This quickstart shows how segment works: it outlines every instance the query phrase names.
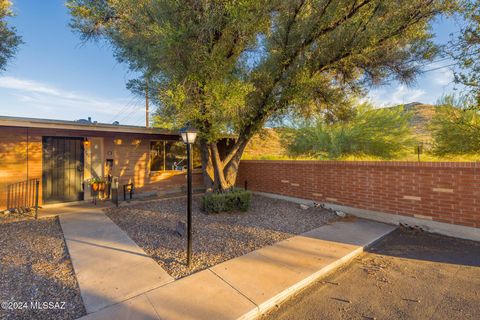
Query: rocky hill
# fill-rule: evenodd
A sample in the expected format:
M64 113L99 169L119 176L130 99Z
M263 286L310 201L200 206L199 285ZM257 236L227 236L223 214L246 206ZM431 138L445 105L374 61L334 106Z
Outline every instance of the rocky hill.
M434 105L423 104L418 102L414 102L408 104L391 107L392 108L402 108L406 112L411 113L412 116L410 120L410 124L413 132L420 141L427 143L431 142L432 139L431 134L428 128L431 122L436 111L436 106Z

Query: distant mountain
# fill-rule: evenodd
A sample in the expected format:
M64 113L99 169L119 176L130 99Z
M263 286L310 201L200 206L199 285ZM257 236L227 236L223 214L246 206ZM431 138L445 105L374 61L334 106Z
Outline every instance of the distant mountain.
M412 118L410 120L410 124L414 134L421 141L427 143L431 142L432 140L431 134L428 128L435 114L437 106L433 105L423 104L418 102L409 103L409 104L394 106L389 108L396 109L402 108L404 111L412 114Z
M277 128L264 128L261 133L254 136L247 146L244 153L244 159L255 159L282 158L287 157L286 150L286 146L282 142L280 134L281 129Z

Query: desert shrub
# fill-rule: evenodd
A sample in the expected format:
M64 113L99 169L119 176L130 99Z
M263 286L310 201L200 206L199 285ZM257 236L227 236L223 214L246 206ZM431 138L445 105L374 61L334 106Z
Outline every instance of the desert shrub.
M462 96L447 96L440 101L440 105L437 109L431 125L432 135L434 139L434 154L439 156L452 155L457 155L480 154L480 107L476 105L476 101L468 97Z
M367 156L385 159L391 159L399 157L410 151L415 144L415 140L412 134L409 124L410 115L400 109L384 108L376 109L367 104L357 106L356 112L350 119L334 122L327 122L322 118L301 123L291 134L291 140L288 146L289 152L292 156L304 156L321 159L337 159L352 156Z
M203 208L206 213L218 213L223 212L242 211L246 211L250 208L251 193L243 189L236 188L228 192L220 193L213 192L205 194L203 197Z

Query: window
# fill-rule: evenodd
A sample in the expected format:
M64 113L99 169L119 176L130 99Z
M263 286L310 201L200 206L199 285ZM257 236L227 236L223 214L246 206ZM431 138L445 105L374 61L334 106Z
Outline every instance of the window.
M151 151L150 154L151 159L150 170L153 171L178 170L182 170L183 165L186 165L186 151L185 146L182 142L176 141L151 141L150 148Z
M186 155L186 147L184 143L180 141L172 141L163 140L159 141L151 141L150 146L150 171L180 170L186 169L187 164ZM198 145L194 144L192 152L193 160L193 168L201 168L201 159Z

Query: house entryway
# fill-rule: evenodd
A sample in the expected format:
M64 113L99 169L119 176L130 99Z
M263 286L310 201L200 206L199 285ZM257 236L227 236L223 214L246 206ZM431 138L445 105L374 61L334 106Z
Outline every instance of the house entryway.
M43 137L42 146L42 179L43 201L44 204L79 201L84 199L84 146L83 144L84 138L72 137Z

